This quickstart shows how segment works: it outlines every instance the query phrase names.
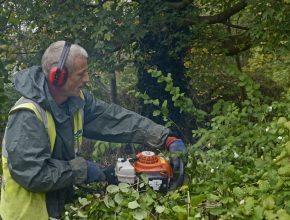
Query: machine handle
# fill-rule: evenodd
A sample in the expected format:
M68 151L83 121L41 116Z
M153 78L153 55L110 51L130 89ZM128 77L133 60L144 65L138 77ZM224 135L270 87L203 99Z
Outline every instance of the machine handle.
M171 183L170 188L170 190L174 190L181 186L182 186L184 179L184 163L180 158L179 160L179 174L177 179Z

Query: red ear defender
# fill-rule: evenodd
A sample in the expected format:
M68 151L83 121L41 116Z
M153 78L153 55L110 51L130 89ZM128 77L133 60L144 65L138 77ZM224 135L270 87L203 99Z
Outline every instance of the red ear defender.
M59 69L57 68L59 67L55 66L50 69L49 77L48 79L50 83L56 86L60 86L59 87L63 85L66 81L67 77L67 71L64 69ZM58 72L59 70L59 74Z
M66 60L69 53L70 47L71 45L67 42L66 41L63 49L57 66L55 66L51 67L49 74L48 81L53 85L57 86L61 86L65 84L67 77L68 74L64 66Z

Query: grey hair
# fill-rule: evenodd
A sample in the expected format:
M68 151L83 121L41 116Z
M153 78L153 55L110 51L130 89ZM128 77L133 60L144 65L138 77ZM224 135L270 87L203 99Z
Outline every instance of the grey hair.
M65 42L66 41L56 41L49 46L43 54L41 62L43 71L46 77L48 77L49 72L52 67L58 65L59 59L63 49ZM70 74L74 72L74 67L75 69L74 62L77 57L89 58L88 57L88 55L85 49L80 46L76 44L72 44L67 58L64 65L67 70L68 74Z

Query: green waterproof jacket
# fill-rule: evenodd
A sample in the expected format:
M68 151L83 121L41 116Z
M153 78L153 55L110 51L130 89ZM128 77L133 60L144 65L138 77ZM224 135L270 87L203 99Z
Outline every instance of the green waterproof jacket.
M27 190L36 193L45 193L46 205L47 212L50 217L59 217L63 211L64 205L72 199L73 185L84 182L86 178L87 167L84 159L80 157L76 157L74 139L74 113L82 109L83 115L83 130L82 135L87 138L113 142L130 143L137 143L154 147L160 147L164 142L169 133L169 129L157 124L150 120L138 114L114 104L108 104L93 97L91 93L87 91L83 91L84 97L70 97L63 105L58 106L50 95L45 77L40 67L36 66L17 73L13 76L13 82L16 90L25 98L37 103L42 108L51 113L56 127L56 136L53 150L51 153L50 140L46 128L33 111L26 110L16 111L12 113L9 117L5 133L5 152L3 152L7 157L9 172L13 179ZM99 180L104 180L104 175L100 169L99 176ZM5 190L6 185L5 180L2 184L2 190ZM36 203L36 213L38 208ZM25 203L23 207L25 210Z

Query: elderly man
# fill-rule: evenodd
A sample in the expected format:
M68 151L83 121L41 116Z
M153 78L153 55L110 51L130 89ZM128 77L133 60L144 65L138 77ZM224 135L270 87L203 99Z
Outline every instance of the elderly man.
M71 200L73 193L73 185L77 184L108 180L107 172L96 163L84 159L77 154L83 137L105 141L138 143L154 147L167 147L171 152L178 151L185 151L185 145L181 140L169 136L169 129L157 124L138 114L113 104L108 104L93 97L91 93L82 89L89 80L87 62L88 54L82 47L62 41L57 41L48 47L42 57L42 67L35 66L17 73L12 77L15 88L22 96L10 111L4 139L2 152L3 176L1 195L0 214L4 220L46 220L50 217L59 219L66 203Z

